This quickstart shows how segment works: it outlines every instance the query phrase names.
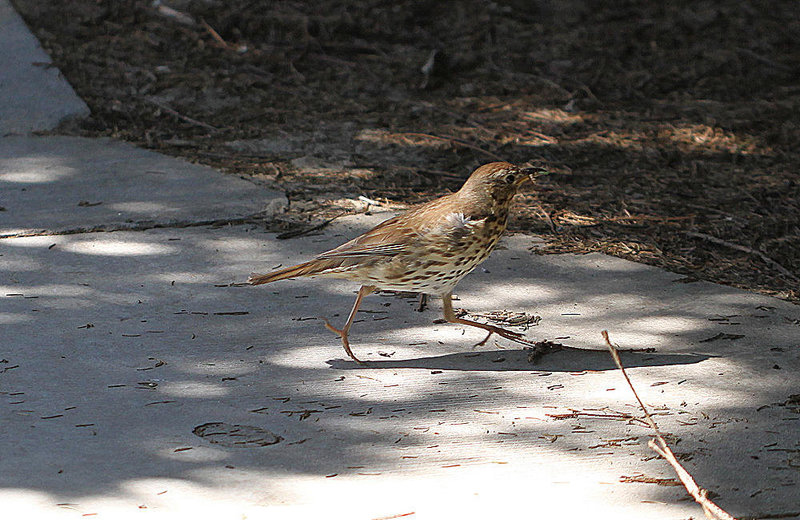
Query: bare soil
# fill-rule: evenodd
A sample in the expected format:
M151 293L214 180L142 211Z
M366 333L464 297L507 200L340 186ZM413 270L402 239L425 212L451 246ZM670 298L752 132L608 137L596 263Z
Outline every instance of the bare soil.
M476 165L501 158L514 162L548 160L556 173L541 180L538 190L521 194L512 228L538 234L545 240L540 253L599 251L683 273L682 281L709 280L800 301L800 11L795 0L757 1L597 2L587 1L367 1L127 0L12 1L92 112L90 119L58 130L88 136L109 136L215 167L288 193L290 209L264 223L290 233L344 212L365 211L364 198L399 208L456 190Z

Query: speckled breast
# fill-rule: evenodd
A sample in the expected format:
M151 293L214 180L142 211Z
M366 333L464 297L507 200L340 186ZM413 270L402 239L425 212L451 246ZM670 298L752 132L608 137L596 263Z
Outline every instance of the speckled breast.
M507 218L493 219L477 227L471 233L446 241L436 239L422 240L419 247L400 254L388 261L377 264L368 272L360 275L360 281L366 285L375 285L378 289L417 292L437 295L441 295L451 292L458 282L485 260L496 246L506 227Z

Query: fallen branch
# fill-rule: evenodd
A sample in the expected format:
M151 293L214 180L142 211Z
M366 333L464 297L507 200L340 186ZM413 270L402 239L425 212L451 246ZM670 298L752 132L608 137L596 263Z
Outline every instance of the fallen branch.
M657 425L636 391L621 362L617 348L610 341L607 330L602 330L602 335L615 363L620 370L644 413L647 422L655 433L655 437L648 442L648 446L670 463L687 491L702 507L707 518L714 520L737 520L726 512L709 499L707 490L699 487L691 475L679 462L667 444Z
M800 281L798 277L776 261L759 251L746 246L739 245L704 233L687 231L686 235L693 237L702 239L720 245L743 252L755 255L762 259L766 263L772 266L781 273L795 281Z
M581 416L600 419L625 420L635 420L640 421L642 420L630 414L619 412L608 414L595 413L579 411L573 411L568 413L554 414L544 414L548 417L558 420L577 418Z
M233 49L234 47L229 44L221 37L217 31L204 20L201 19L200 23L203 27L218 44L222 47L228 49Z
M152 98L145 97L144 100L156 106L165 112L177 118L196 126L198 126L217 133L219 129L213 126L184 115L178 112L166 105Z
M549 226L553 234L559 234L556 226L552 218L551 214L546 211L540 202L536 201L537 209L544 215Z
M771 59L761 55L747 48L737 47L736 49L739 53L747 56L770 67L786 72L792 73L796 71L791 67L775 61Z
M345 211L333 217L328 219L316 225L299 229L284 232L276 236L277 239L281 240L300 237L322 229L326 227L335 220L340 217L347 214Z

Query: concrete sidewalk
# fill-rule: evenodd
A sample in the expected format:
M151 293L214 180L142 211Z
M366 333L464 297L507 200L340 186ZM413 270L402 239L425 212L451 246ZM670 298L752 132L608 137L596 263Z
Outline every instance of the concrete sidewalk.
M280 211L286 204L285 196L258 188L246 180L224 175L210 168L193 164L112 140L54 136L46 137L15 136L0 139L0 184L2 190L4 211L0 220L0 238L31 235L145 228L155 226L181 226L235 220L252 215Z
M48 130L67 120L85 117L90 113L86 103L77 96L25 25L23 21L6 0L0 0L0 136L12 134L25 134L37 131Z
M237 286L250 270L295 262L355 234L378 219L346 218L323 235L285 242L249 227L175 229L7 239L1 241L4 304L3 427L0 480L4 502L49 512L68 502L81 513L101 513L116 518L146 505L151 512L216 511L226 519L290 505L327 512L334 517L373 518L414 511L418 516L516 514L531 507L550 517L573 508L567 516L681 518L699 514L680 488L633 482L673 478L672 470L644 447L650 430L628 416L639 416L631 394L604 352L565 351L529 365L524 351L506 342L472 350L481 333L434 322L440 311L414 312L415 301L387 295L369 297L351 335L355 351L369 361L368 368L356 368L316 315L342 320L353 300L352 284L291 280L265 287ZM530 254L531 238L517 235L459 288L460 304L474 312L508 309L541 315L541 324L526 331L529 339L553 338L572 347L601 348L600 330L606 328L623 347L656 347L656 353L629 353L623 358L645 402L652 407L662 428L677 437L675 447L699 482L720 494L720 503L737 514L789 511L796 505L797 404L789 397L797 392L797 308L783 302L707 283L676 283L677 275L602 255L541 257Z
M602 347L601 329L623 348L656 348L622 355L631 378L688 470L733 515L764 518L800 516L800 384L800 308L776 299L703 282L689 283L680 275L602 255L536 256L534 236L516 235L459 286L457 305L477 314L505 310L541 316L541 322L522 330L530 340L548 339L584 350L564 350L529 364L526 351L504 340L474 349L481 332L435 321L442 316L437 299L426 312L415 312L416 300L384 293L368 297L350 334L355 353L369 362L363 369L346 358L338 338L324 328L320 316L339 324L349 312L357 286L351 283L299 279L258 287L241 285L249 273L296 263L356 235L389 215L341 218L317 235L284 241L242 221L242 216L280 208L282 196L231 176L112 141L20 135L0 139L0 273L0 499L7 517L179 518L203 515L218 518L469 518L496 517L677 519L703 516L676 481L672 469L645 446L650 434L629 390ZM225 227L200 225L213 220L229 222Z

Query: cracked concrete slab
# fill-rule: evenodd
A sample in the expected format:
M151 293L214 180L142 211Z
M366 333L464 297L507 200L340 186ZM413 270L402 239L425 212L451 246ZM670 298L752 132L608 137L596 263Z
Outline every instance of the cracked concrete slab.
M0 139L0 204L4 209L0 216L0 237L22 235L72 232L84 230L109 230L189 224L239 218L265 211L276 211L286 204L284 195L259 187L248 181L212 169L138 148L129 144L108 139L92 139L65 136L31 137L14 136Z
M53 66L50 58L19 16L13 9L7 0L0 0L0 72L0 136L11 134L22 134L53 129L65 120L85 117L89 115L89 109L83 100L79 98L57 68Z
M190 228L0 239L0 324L4 340L0 371L0 494L6 511L57 517L97 513L119 518L137 515L213 514L221 518L271 515L370 518L414 513L414 518L521 516L673 519L703 514L673 482L674 472L645 446L650 430L642 425L632 396L605 352L564 350L529 365L525 350L504 340L473 350L483 333L433 321L441 316L439 303L419 314L414 299L385 294L369 296L350 334L355 352L370 362L364 369L347 360L337 337L325 330L319 316L341 322L351 307L355 284L302 278L259 287L238 285L251 273L297 262L344 241L386 216L341 218L319 235L282 242L254 227ZM796 401L800 310L784 301L708 283L683 283L682 276L603 255L533 255L534 238L518 234L458 286L456 306L478 313L506 309L540 315L542 321L524 332L529 339L548 338L573 347L602 349L602 328L623 348L655 347L655 352L629 352L622 357L636 386L664 431L673 434L674 449L700 484L719 494L717 502L735 515L783 514L797 509L800 404Z

